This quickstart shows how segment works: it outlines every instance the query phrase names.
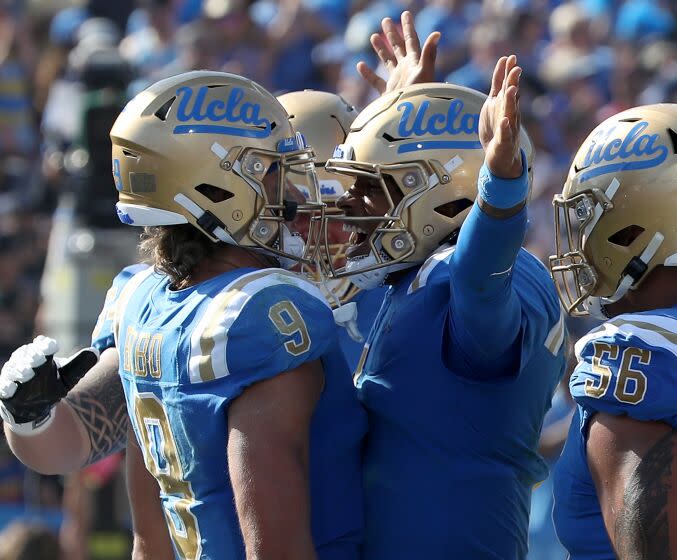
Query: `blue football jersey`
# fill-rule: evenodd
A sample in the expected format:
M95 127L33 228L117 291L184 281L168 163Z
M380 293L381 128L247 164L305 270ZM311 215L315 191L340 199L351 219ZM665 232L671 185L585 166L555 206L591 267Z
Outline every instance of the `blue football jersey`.
M467 370L483 363L483 347L489 348L501 334L489 331L472 347L460 331L463 327L452 320L460 303L453 298L455 248L441 247L424 265L390 287L364 349L354 381L368 414L370 427L364 457L364 475L366 510L365 560L521 559L526 556L530 496L533 485L547 476L547 466L537 451L541 425L564 367L564 320L547 269L527 251L520 249L510 273L520 323L515 363L506 358L506 374L492 379L467 375Z
M148 268L148 264L137 264L124 268L115 278L107 294L105 302L92 335L92 346L96 347L100 352L115 345L113 331L115 304L118 292L131 276L140 271ZM358 310L357 322L360 333L366 338L377 315L383 300L386 290L384 286L376 289L366 291L360 290L350 301L355 302ZM350 372L355 372L364 344L352 339L345 328L338 329L339 344L348 364Z
M101 354L105 349L115 347L115 342L113 329L115 322L115 312L119 293L131 277L140 272L149 268L149 265L140 263L132 265L126 267L115 276L111 286L107 292L103 306L91 336L91 345L96 348Z
M569 552L572 560L614 560L615 556L604 525L601 509L587 461L586 438L590 420L597 411L617 415L625 415L643 421L662 421L677 429L677 307L637 313L619 315L591 331L577 342L575 349L578 362L570 381L570 391L577 404L577 413L573 420L565 447L555 470L555 500L554 517L558 536Z
M357 306L357 322L358 328L363 337L367 337L382 304L386 291L385 286L370 290L360 290L350 301L355 302ZM352 339L349 335L347 329L341 328L339 331L339 343L347 362L351 372L355 372L364 346L364 342L358 342Z
M358 402L338 342L331 310L316 287L292 273L277 269L232 271L182 290L170 291L168 278L149 268L131 276L123 272L116 280L114 294L104 309L100 332L105 333L107 320L112 318L115 343L120 353L120 373L135 434L143 451L147 469L157 478L161 491L161 499L178 559L244 559L244 548L230 484L226 452L229 404L252 384L297 367L306 362L321 359L326 382L312 420L310 436L310 485L313 538L320 560L358 559L363 527L363 511L361 481L361 446L367 420ZM96 345L106 344L100 333Z

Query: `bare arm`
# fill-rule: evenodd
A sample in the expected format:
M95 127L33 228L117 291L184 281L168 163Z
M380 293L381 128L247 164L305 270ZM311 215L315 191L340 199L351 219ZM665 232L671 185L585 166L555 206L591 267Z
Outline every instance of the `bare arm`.
M597 413L591 423L587 445L588 462L602 509L605 525L619 560L668 560L677 558L677 496L673 493L677 485L677 432L666 424L655 422L641 422L629 418Z
M143 457L130 426L127 442L126 466L127 490L132 514L134 541L132 560L151 560L169 558L173 558L174 554L159 495L160 490L157 482L145 467Z
M25 465L43 474L62 474L74 471L93 463L123 448L126 442L128 420L123 389L118 374L118 351L112 348L103 352L98 363L88 371L80 381L55 408L55 419L44 432L26 437L18 435L5 426L5 435L12 451Z
M245 542L247 560L312 560L316 558L310 527L309 470L309 428L312 415L323 386L323 371L319 361L304 364L296 369L255 384L247 389L234 401L229 410L228 461L238 516Z

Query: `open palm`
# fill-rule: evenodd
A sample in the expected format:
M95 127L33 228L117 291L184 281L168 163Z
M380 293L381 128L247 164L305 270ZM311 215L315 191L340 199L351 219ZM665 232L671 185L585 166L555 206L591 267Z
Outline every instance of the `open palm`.
M372 46L388 73L387 81L380 77L364 61L358 62L357 69L364 79L381 94L412 84L431 82L435 80L435 62L437 50L437 46L440 36L439 32L430 33L422 48L414 24L413 16L408 10L401 14L401 31L391 18L384 18L382 22L383 35L379 34L373 34L370 39Z
M489 169L494 175L504 178L516 178L522 174L522 165L520 151L519 81L523 69L517 65L515 54L508 57L502 57L497 61L492 78L491 91L480 112L479 133L480 141L484 149L486 162Z

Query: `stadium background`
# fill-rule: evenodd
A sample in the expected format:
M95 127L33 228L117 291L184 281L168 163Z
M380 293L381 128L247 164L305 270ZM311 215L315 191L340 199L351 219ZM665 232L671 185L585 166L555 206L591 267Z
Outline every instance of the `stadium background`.
M205 68L242 73L277 93L309 88L338 92L357 107L364 107L375 95L354 70L358 59L376 65L368 39L386 15L396 19L404 8L412 10L421 37L437 29L442 32L437 61L438 79L487 91L494 62L501 54L516 53L523 69L521 101L522 119L536 147L528 247L545 261L552 249L552 195L561 188L575 149L595 125L614 113L634 105L677 100L677 3L673 0L413 0L409 1L339 0L95 0L76 4L63 0L0 0L0 361L38 332L54 335L65 349L85 345L112 275L135 258L135 234L116 224L107 130L126 99L153 81L186 70ZM3 439L0 450L0 559L49 560L53 558L108 560L129 558L129 519L120 456L68 477L45 477L27 470L11 456ZM530 560L559 560L565 557L554 537L550 516L549 481L533 493ZM571 407L565 391L559 391L543 432L542 451L552 463L559 453ZM573 323L572 340L590 324Z

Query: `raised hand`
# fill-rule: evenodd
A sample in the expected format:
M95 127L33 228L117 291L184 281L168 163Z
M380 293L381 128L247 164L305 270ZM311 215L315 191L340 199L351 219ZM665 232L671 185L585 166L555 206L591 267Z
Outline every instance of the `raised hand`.
M387 81L377 75L363 60L357 64L357 70L366 81L381 94L383 94L408 85L435 81L435 62L440 33L436 32L429 34L421 50L419 38L415 28L412 14L408 11L404 11L401 16L401 32L391 18L383 18L382 27L385 38L380 34L373 34L370 39L372 46L388 73Z
M498 177L509 179L521 176L522 172L522 164L520 152L519 82L522 70L517 64L516 56L512 55L508 57L501 57L497 62L494 70L490 94L481 109L479 127L479 137L485 152L486 163L491 173Z
M52 409L98 361L98 351L93 348L86 348L68 358L54 358L58 346L55 340L39 335L34 341L15 350L0 372L0 415L13 431L23 436L38 433L47 426L52 416Z

